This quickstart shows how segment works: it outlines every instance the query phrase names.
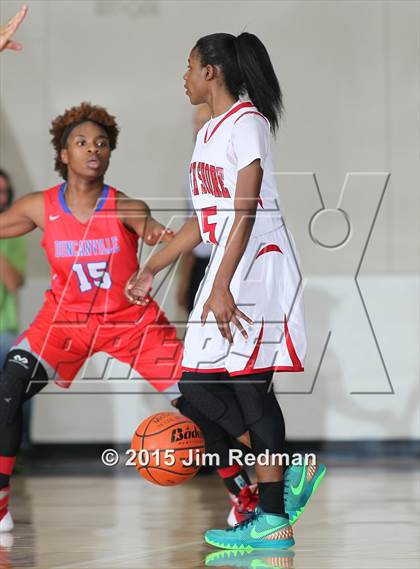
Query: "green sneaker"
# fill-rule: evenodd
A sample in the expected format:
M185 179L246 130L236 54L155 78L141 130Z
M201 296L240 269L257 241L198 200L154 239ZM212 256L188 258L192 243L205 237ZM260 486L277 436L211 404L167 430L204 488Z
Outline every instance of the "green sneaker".
M254 549L287 549L294 545L293 532L288 520L287 516L265 513L258 507L251 517L232 528L224 530L210 530L205 533L204 539L210 545L224 549L251 551Z
M233 568L254 569L270 569L274 568L289 569L293 569L293 558L295 554L292 550L282 550L281 554L274 551L266 554L259 552L248 552L241 550L223 550L214 552L208 555L205 560L205 566L216 567L224 567L228 566Z
M291 526L296 522L303 512L310 498L317 488L324 477L326 472L326 468L324 464L314 465L310 465L300 466L291 466L286 470L284 480L284 496L285 510L288 514Z

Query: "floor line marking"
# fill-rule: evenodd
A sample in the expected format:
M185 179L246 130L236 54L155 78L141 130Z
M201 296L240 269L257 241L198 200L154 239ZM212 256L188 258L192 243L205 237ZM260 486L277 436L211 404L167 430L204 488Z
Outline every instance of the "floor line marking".
M89 567L96 567L98 563L108 563L125 560L134 560L143 558L157 553L180 549L195 545L202 545L204 541L195 541L171 546L154 548L144 552L139 555L133 553L98 559L94 559L83 562L78 562L59 566L55 566L55 569L70 569L74 568L81 569L89 569Z

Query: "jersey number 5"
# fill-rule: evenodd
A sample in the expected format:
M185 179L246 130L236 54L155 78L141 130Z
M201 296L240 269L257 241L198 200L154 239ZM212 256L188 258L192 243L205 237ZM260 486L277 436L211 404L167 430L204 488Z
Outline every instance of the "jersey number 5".
M217 222L211 223L209 221L209 217L212 216L217 215L217 206L212 206L201 209L203 233L209 233L209 241L212 243L217 244L216 237L216 228Z
M107 265L107 261L101 262L90 262L86 263L86 269L82 263L75 263L72 268L77 275L81 292L86 292L90 290L95 286L104 289L110 289L112 284L110 274L106 271Z

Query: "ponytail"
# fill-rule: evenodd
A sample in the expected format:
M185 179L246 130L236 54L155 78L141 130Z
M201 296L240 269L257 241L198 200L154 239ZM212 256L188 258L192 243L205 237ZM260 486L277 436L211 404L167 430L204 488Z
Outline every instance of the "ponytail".
M205 36L198 41L195 46L200 55L202 66L211 65L218 66L222 71L226 87L233 96L238 98L246 93L257 109L269 120L273 133L277 130L283 110L282 95L281 89L266 48L260 40L255 35L245 32L236 37L230 34L220 33Z
M281 89L270 59L269 55L265 47L258 37L252 34L244 32L237 37L235 42L238 64L243 80L244 86L251 100L255 106L269 121L273 132L277 130L280 118L283 110L282 95Z

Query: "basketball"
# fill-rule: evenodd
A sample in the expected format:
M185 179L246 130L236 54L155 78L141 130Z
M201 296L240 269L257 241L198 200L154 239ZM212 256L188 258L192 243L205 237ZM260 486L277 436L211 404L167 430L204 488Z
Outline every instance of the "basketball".
M161 486L172 486L181 484L193 478L200 468L200 458L205 446L203 436L195 423L186 417L176 412L160 412L149 417L141 423L133 435L131 449L136 452L134 461L138 472L148 481Z

